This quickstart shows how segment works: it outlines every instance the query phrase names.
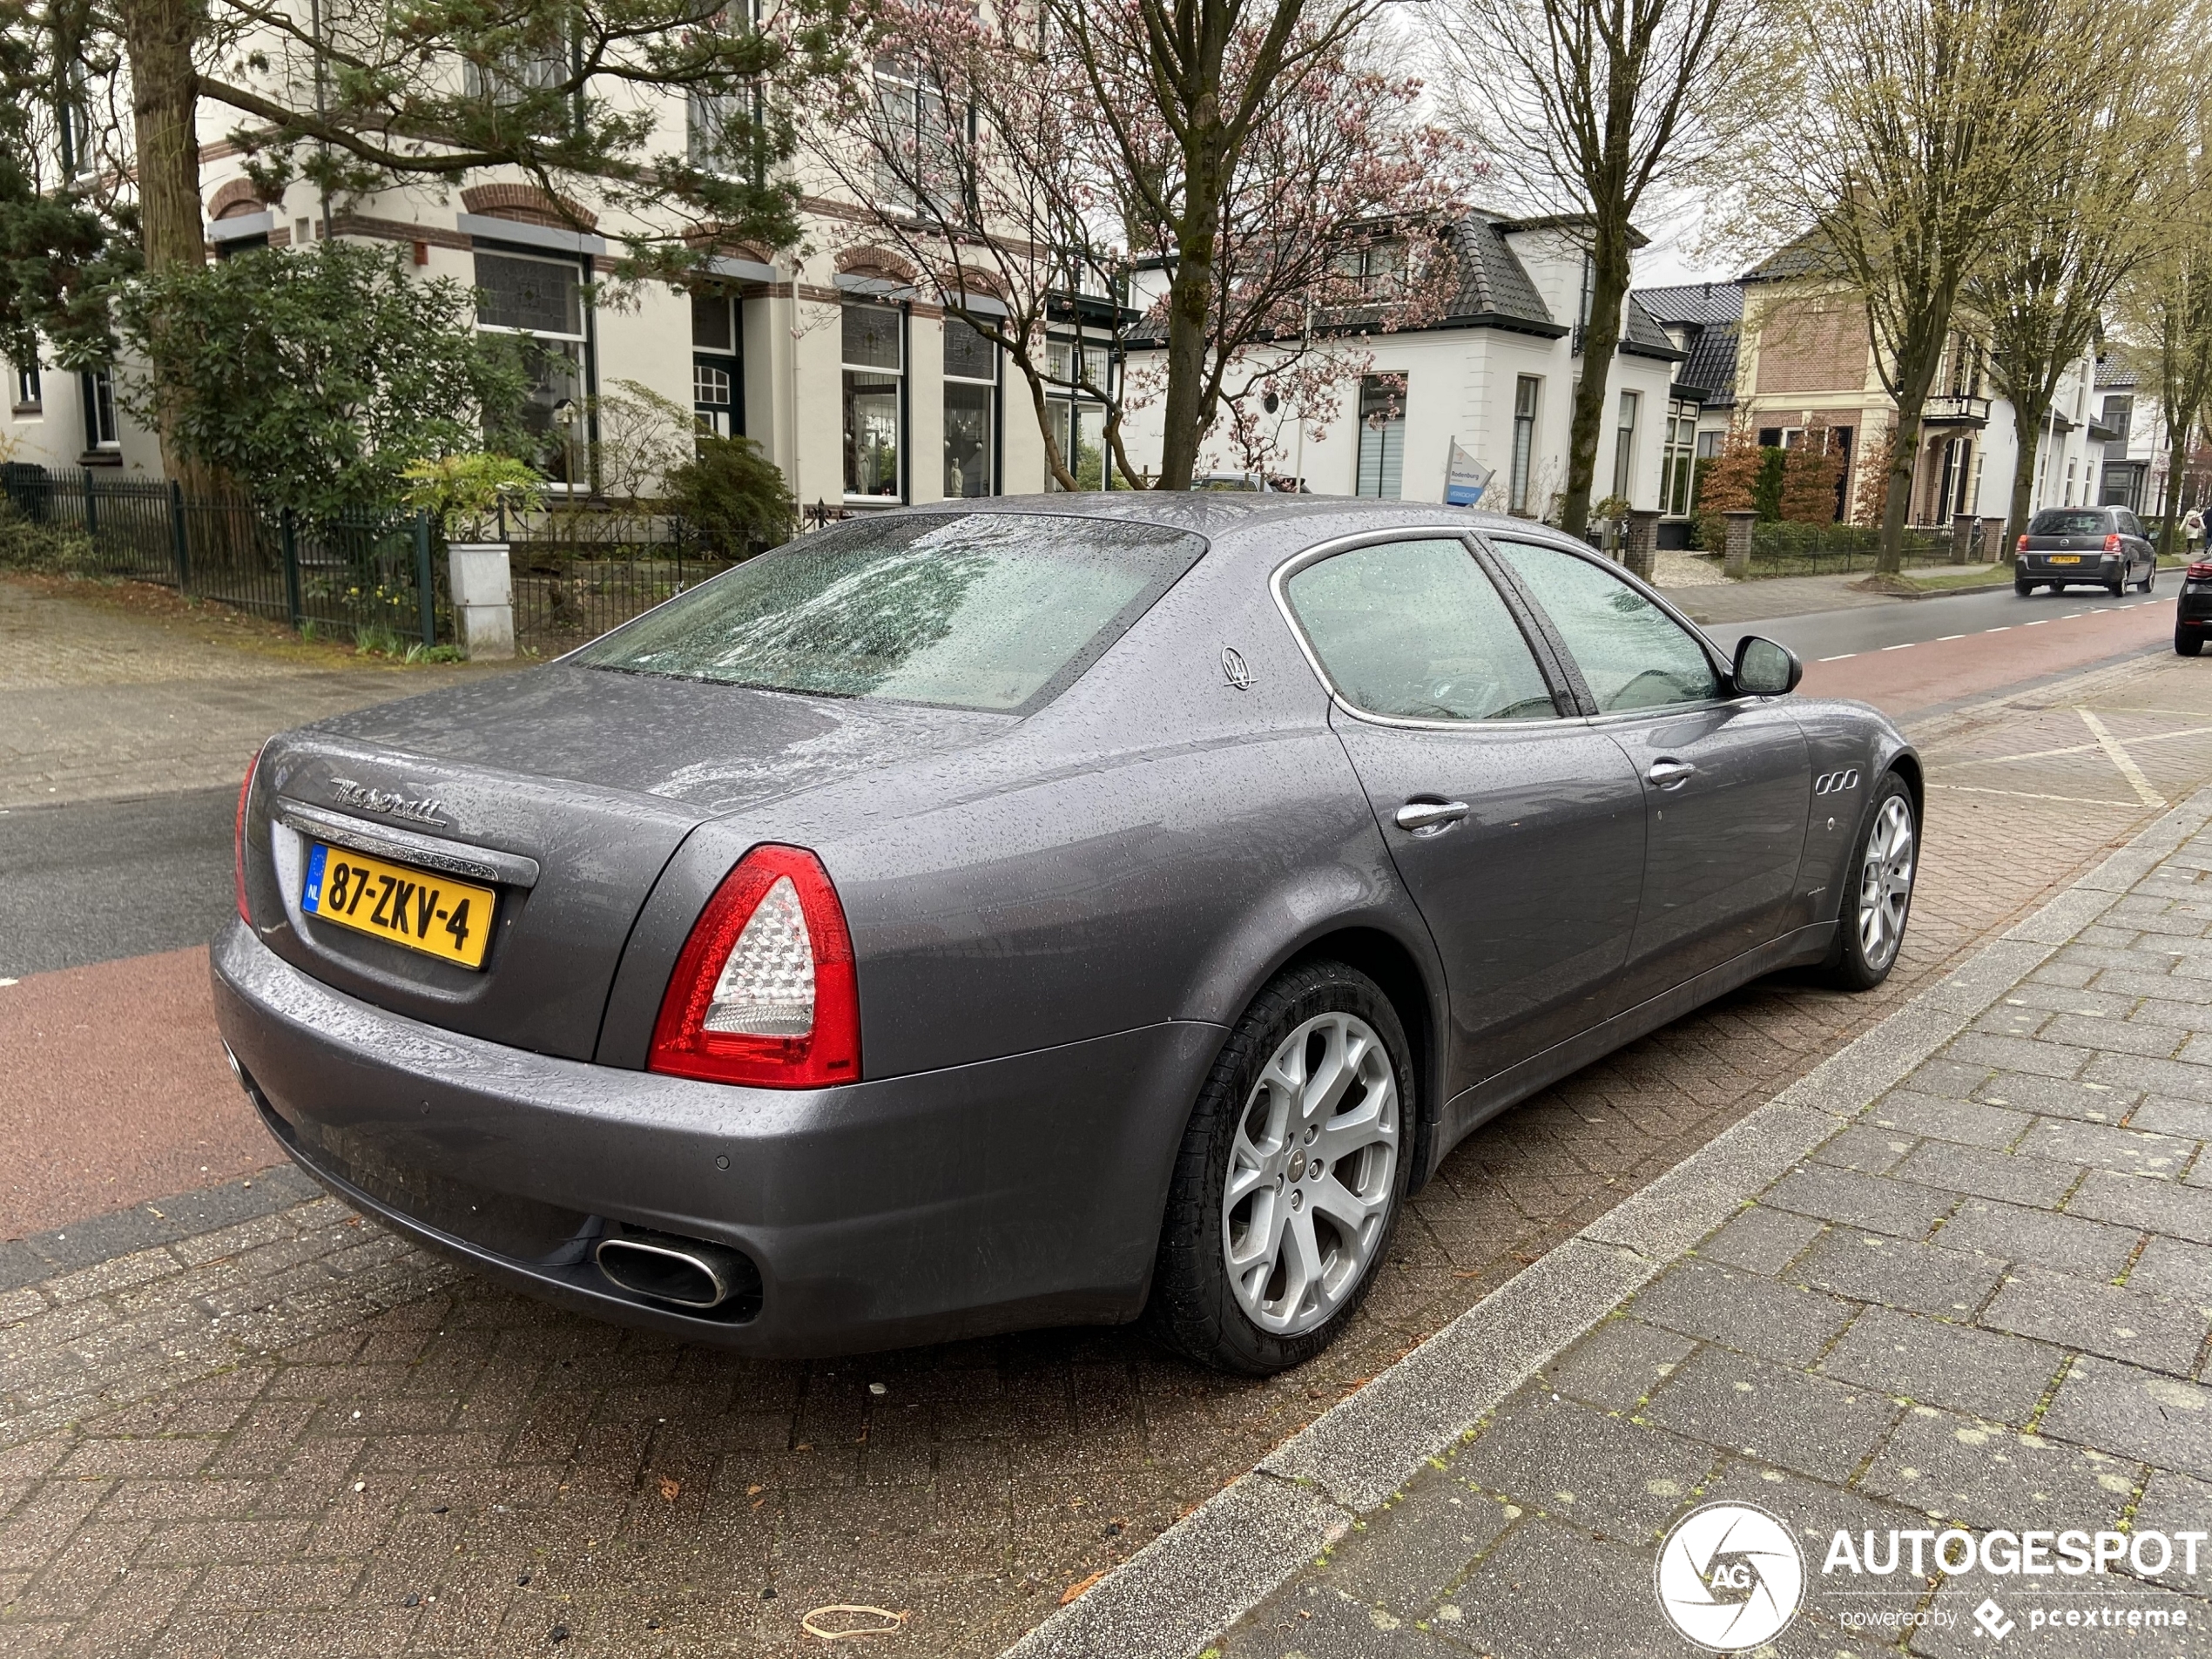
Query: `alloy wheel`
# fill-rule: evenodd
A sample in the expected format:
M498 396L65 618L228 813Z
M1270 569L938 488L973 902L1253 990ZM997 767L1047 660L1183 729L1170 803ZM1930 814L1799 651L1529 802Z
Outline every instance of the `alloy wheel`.
M1223 1247L1233 1293L1253 1324L1277 1336L1296 1336L1319 1325L1357 1290L1383 1239L1394 1187L1400 1139L1400 1112L1394 1062L1378 1032L1354 1015L1330 1011L1303 1022L1277 1047L1247 1098L1232 1141L1223 1199Z
M1900 945L1915 873L1917 845L1911 806L1904 794L1893 794L1883 802L1867 840L1859 886L1858 920L1860 949L1868 967L1878 972L1887 967Z

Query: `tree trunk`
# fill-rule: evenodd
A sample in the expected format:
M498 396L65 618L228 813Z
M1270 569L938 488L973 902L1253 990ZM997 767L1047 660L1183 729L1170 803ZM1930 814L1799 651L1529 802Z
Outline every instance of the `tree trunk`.
M1567 486L1561 512L1561 529L1581 536L1588 527L1611 369L1620 340L1624 302L1629 286L1629 246L1626 219L1601 212L1597 219L1591 253L1593 267L1590 316L1581 343L1582 371L1573 401Z
M2043 432L2043 422L2050 409L2047 397L2038 405L2014 401L2017 457L2010 496L2006 542L2016 545L2018 538L2025 534L2031 516L2034 468Z
M2184 469L2191 424L2186 422L2177 427L2168 424L2168 464L2162 503L2163 520L2159 543L2160 557L2175 556L2175 543L2180 533L2179 520L2183 509L2182 506Z
M1188 491L1194 479L1201 444L1211 412L1205 408L1206 354L1215 294L1216 244L1220 210L1217 169L1202 164L1191 166L1170 291L1162 462L1157 489Z
M1923 408L1940 361L1951 307L1947 301L1922 319L1919 331L1908 338L1897 366L1896 399L1898 416L1892 435L1890 477L1885 500L1877 573L1894 577L1901 571L1903 536L1910 515L1912 486L1916 469Z
M124 0L120 17L132 82L136 185L145 262L149 272L204 263L206 253L202 227L197 116L199 84L193 57L199 10L188 0ZM192 493L206 493L212 482L206 470L176 453L169 420L163 419L159 435L165 470Z

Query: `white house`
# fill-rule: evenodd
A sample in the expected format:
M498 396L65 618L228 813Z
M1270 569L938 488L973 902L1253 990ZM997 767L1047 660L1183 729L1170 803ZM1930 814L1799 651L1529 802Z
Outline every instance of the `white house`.
M1314 493L1441 502L1453 442L1494 472L1482 504L1533 516L1549 516L1564 489L1572 395L1584 368L1580 345L1590 296L1586 222L1571 219L1517 219L1479 212L1453 226L1449 239L1457 270L1457 294L1440 318L1425 325L1345 341L1343 352L1364 361L1364 373L1338 381L1325 407L1305 411L1286 402L1272 414L1274 460L1266 469L1296 478ZM1696 415L1694 402L1676 395L1676 369L1687 354L1632 298L1625 305L1623 337L1608 372L1607 421L1598 455L1595 496L1623 496L1633 508L1686 514ZM1128 448L1136 464L1156 467L1162 439L1157 404L1129 415ZM1243 472L1245 464L1218 421L1202 453L1202 470ZM1132 370L1157 361L1154 347L1131 352Z

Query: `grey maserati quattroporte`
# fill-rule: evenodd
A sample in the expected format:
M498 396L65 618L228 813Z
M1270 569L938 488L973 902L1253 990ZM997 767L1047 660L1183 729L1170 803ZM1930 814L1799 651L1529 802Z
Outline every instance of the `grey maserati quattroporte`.
M319 723L271 740L245 782L239 817L239 914L212 950L219 1021L242 1081L273 1135L307 1172L401 1233L567 1306L760 1354L830 1354L1042 1325L1136 1319L1202 1362L1264 1374L1318 1352L1353 1314L1406 1197L1473 1128L1536 1089L1759 974L1804 966L1862 989L1890 971L1910 907L1922 802L1920 764L1891 724L1864 705L1795 698L1796 659L1753 637L1729 661L1658 596L1581 545L1528 523L1451 509L1278 496L1130 495L980 502L881 515L818 533L736 568L556 663Z

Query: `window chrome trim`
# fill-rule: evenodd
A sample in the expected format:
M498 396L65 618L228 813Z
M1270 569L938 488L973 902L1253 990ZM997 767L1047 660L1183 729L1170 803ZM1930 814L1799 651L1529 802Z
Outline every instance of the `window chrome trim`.
M1392 729L1462 732L1492 731L1512 732L1540 729L1556 730L1585 717L1555 711L1549 716L1508 719L1440 720L1384 715L1360 708L1341 692L1318 657L1289 601L1286 590L1288 581L1302 570L1329 557L1362 547L1395 542L1447 539L1467 544L1470 536L1480 533L1479 526L1460 523L1429 526L1416 524L1354 532L1306 548L1277 566L1268 578L1271 595L1295 642L1335 708L1364 723ZM1559 689L1533 645L1529 656L1554 699ZM1483 581L1496 585L1469 549L1468 556Z
M1469 532L1482 538L1486 547L1521 590L1525 602L1536 608L1561 652L1567 652L1565 638L1557 635L1557 624L1495 543L1500 539L1541 547L1594 563L1622 580L1685 631L1706 654L1717 682L1723 689L1733 685L1734 664L1697 624L1675 607L1656 588L1594 549L1557 532L1548 536L1534 536L1517 531L1498 532L1479 526ZM1645 709L1603 711L1593 707L1582 718L1592 723L1661 717L1671 711L1690 711L1775 699L1725 690L1718 696L1694 702L1662 705ZM1576 681L1587 691L1580 669L1567 654Z

